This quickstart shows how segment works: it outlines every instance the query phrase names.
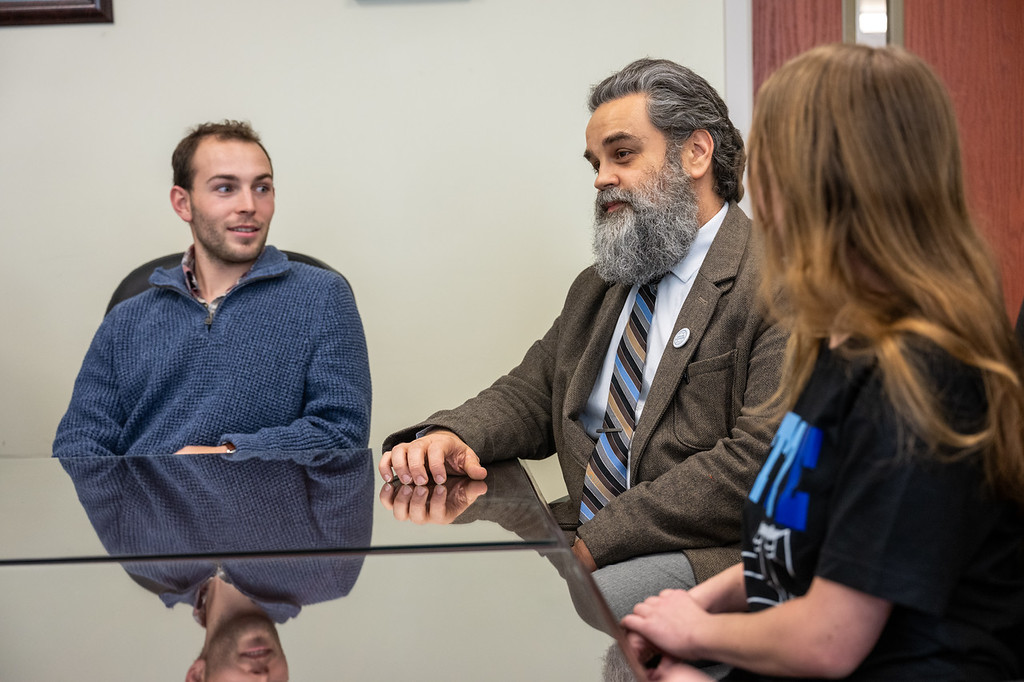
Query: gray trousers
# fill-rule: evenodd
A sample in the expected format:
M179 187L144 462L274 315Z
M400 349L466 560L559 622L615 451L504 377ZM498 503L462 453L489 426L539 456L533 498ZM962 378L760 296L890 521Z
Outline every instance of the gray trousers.
M696 579L690 562L682 551L639 557L598 569L591 575L616 619L620 619L631 612L635 605L665 589L690 589L696 585ZM605 658L604 677L607 682L630 679L632 674L617 648L613 645ZM730 671L730 666L702 663L698 670L714 679L721 679Z
M665 589L690 589L696 585L696 579L691 565L684 552L672 552L638 557L600 568L591 575L613 614L617 620L632 612L634 606L648 597L656 595Z

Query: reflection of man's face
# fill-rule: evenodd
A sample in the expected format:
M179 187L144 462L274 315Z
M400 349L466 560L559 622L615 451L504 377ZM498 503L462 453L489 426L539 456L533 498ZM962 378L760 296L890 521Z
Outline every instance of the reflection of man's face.
M264 682L286 682L289 676L288 665L274 624L267 616L249 613L226 621L212 633L205 652L206 672L204 679L208 682Z

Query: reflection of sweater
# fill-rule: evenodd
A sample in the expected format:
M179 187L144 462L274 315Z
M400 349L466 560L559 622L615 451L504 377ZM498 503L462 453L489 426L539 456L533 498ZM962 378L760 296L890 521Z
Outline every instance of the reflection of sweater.
M107 455L147 455L174 452L187 445L215 446L231 441L240 452L367 447L371 391L364 333L348 282L334 272L288 261L285 255L269 245L252 269L222 301L210 321L205 307L189 295L181 268L157 269L149 280L155 286L113 308L97 331L76 382L70 406L58 428L54 456Z
M352 589L363 563L363 554L293 557L214 559L219 555L367 549L371 540L374 472L370 450L359 450L279 455L270 459L229 459L218 455L157 456L141 458L75 457L61 463L74 482L79 499L103 544L137 582L156 594L169 608L177 603L194 604L199 589L219 565L230 582L262 607L278 623L296 615L302 606L343 597ZM167 561L127 561L131 556L206 555L203 559Z

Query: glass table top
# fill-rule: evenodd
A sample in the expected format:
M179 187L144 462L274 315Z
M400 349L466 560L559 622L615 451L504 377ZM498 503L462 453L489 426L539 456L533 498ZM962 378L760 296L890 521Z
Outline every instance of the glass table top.
M245 679L338 680L555 680L630 679L639 669L623 655L623 637L590 578L577 562L526 471L516 461L490 466L484 482L454 477L445 485L417 488L382 484L367 450L237 460L208 455L132 458L0 459L0 655L0 680L183 680L191 666L206 665L219 650L236 666L267 666L268 674ZM287 676L270 668L287 659Z

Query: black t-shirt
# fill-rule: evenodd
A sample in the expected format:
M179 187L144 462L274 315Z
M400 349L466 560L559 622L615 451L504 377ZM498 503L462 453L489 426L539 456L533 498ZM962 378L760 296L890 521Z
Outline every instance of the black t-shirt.
M851 679L1007 679L1024 675L1020 653L1024 648L1024 519L1015 506L985 493L977 456L951 461L928 450L899 419L882 388L880 375L871 362L849 360L823 346L807 386L776 434L770 454L751 491L745 507L743 557L749 608L754 612L806 593L815 575L891 602L894 608L878 642ZM935 351L922 355L940 401L953 424L961 430L976 429L985 412L984 389L977 372Z

